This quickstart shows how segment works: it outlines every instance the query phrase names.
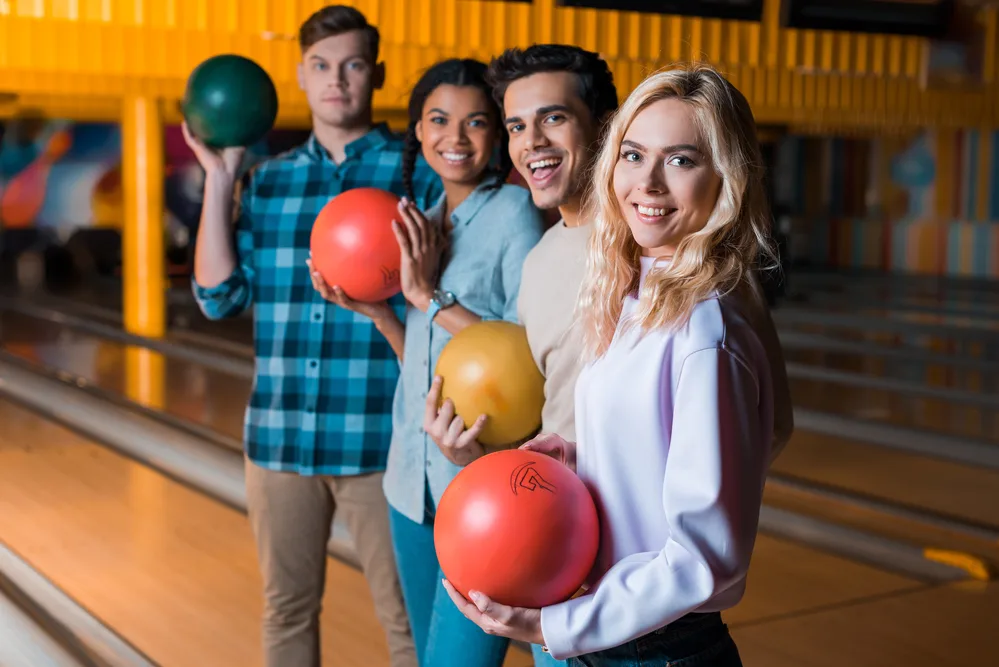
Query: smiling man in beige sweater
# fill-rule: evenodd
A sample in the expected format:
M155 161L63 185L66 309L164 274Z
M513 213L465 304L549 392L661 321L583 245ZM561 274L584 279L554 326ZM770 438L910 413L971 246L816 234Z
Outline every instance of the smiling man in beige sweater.
M598 54L567 45L535 45L526 49L510 48L490 63L489 75L497 100L503 107L505 124L510 136L509 151L514 165L529 187L536 206L547 210L558 209L561 217L527 256L523 267L518 309L519 320L525 326L532 354L545 379L545 400L541 429L574 441L574 387L581 365L582 347L578 330L571 326L579 288L585 271L587 244L592 226L580 216L589 169L597 151L603 126L619 102L611 71ZM447 402L438 414L436 407L440 388L435 384L429 394L426 430L451 460L463 466L484 453L475 439L484 424L473 425L467 432Z

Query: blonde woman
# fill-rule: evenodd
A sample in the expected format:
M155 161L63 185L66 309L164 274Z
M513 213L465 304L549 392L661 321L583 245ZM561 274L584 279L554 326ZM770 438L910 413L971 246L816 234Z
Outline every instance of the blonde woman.
M740 666L738 650L719 614L741 599L755 539L768 464L791 435L792 417L782 353L753 271L760 251L769 252L765 234L770 220L763 188L763 171L752 112L744 96L713 69L699 66L654 74L632 93L613 121L596 166L591 204L595 226L578 311L590 355L576 385L577 444L544 434L523 447L558 457L576 471L593 492L602 519L599 557L583 596L538 610L504 607L473 591L468 602L446 583L449 594L463 612L488 632L544 645L554 657L587 666Z

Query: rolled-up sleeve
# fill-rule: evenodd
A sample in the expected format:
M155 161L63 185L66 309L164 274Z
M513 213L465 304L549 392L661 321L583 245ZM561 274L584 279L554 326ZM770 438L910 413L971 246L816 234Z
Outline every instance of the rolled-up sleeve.
M756 536L765 475L769 460L770 441L759 412L759 388L756 376L739 357L723 349L707 349L688 355L684 360L672 405L670 440L659 512L664 510L670 533L661 550L635 554L619 561L602 578L592 593L542 610L542 629L546 644L554 657L560 659L612 648L652 632L701 607L707 601L742 580L748 570Z
M247 177L239 200L240 204L234 231L234 238L237 260L234 270L227 278L217 285L209 287L199 285L192 275L192 291L201 311L207 318L215 320L237 316L249 308L253 302L253 289L255 273L254 260L254 242L252 228L252 184Z

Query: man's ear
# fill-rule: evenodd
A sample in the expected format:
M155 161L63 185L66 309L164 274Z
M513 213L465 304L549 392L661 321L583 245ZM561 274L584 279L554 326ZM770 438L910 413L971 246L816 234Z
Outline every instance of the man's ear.
M304 62L299 62L296 69L297 71L297 76L298 84L301 90L305 92L304 71Z

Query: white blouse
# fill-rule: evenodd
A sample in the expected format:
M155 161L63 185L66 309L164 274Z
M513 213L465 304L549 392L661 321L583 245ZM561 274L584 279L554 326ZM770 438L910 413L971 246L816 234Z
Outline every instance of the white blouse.
M606 354L581 372L576 388L577 472L592 492L600 516L601 544L587 595L542 609L542 628L545 641L554 658L562 659L615 647L662 627L688 613L718 611L732 607L741 599L755 539L765 479L770 462L789 437L793 426L783 358L768 311L737 292L696 305L688 325L675 334L657 330L640 336L637 327L617 336ZM621 319L636 311L637 298L627 298ZM653 258L643 258L643 283Z

